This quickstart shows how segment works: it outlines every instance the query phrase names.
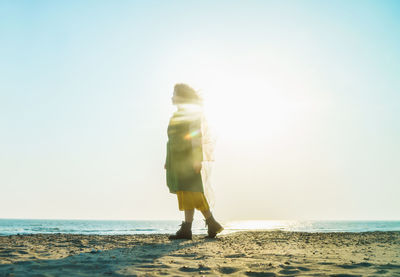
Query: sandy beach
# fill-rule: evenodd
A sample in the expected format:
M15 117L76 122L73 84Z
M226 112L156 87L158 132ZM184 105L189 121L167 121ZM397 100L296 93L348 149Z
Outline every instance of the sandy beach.
M150 276L166 275L179 276L200 276L204 275L217 276L225 275L238 276L400 276L400 232L336 233L311 233L268 231L246 232L221 235L215 239L206 239L202 236L196 235L192 241L181 240L173 241L168 240L167 235L75 235L63 234L41 235L17 235L0 237L0 276Z

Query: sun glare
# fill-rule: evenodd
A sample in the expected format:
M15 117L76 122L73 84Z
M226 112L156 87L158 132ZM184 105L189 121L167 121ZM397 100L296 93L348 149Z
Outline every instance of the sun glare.
M310 85L305 77L290 72L299 72L296 68L296 64L280 64L278 55L272 60L261 53L256 58L234 57L220 55L213 58L212 55L191 55L189 59L185 59L185 53L180 52L180 56L174 58L181 66L172 73L171 80L178 80L187 83L200 92L205 101L205 112L210 126L217 134L219 139L229 138L229 142L237 145L263 141L267 139L280 139L284 136L294 136L300 119L305 118L311 106L312 102L305 91L310 91Z
M244 220L242 221L234 221L228 222L225 227L229 230L235 231L246 230L282 230L288 228L290 222L286 221L282 221L264 220Z

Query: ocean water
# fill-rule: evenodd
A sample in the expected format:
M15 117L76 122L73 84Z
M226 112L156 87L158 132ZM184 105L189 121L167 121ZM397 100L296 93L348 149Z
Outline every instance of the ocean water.
M136 220L54 220L32 219L0 219L0 236L23 234L37 234L41 233L48 234L60 233L79 234L119 235L132 234L162 234L175 233L178 228L181 221L155 220L150 221ZM221 222L225 229L223 233L229 233L248 230L275 230L300 232L359 232L382 231L400 231L400 221L279 221L258 220L254 221L241 221ZM207 230L203 220L195 220L192 229L194 234L206 234Z

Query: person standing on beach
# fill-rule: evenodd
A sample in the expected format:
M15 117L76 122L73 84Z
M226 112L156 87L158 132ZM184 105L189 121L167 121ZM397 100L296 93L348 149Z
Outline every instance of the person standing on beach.
M178 200L179 210L184 211L185 218L176 234L169 236L170 239L192 239L192 232L191 230L195 209L201 211L205 219L206 224L208 228L208 237L213 238L224 229L214 218L210 210L209 203L204 193L202 173L202 166L203 158L208 153L203 153L205 121L202 111L203 102L201 98L195 90L186 84L176 84L174 88L174 93L172 99L172 103L177 106L177 110L171 117L168 127L167 155L165 164L167 184L170 192L177 195Z

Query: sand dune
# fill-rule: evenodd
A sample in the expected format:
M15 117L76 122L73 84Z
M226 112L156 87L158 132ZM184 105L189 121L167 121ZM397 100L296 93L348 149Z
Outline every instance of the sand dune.
M113 236L56 234L52 235L40 235L6 236L0 237L0 276L149 276L165 275L182 276L199 276L203 275L218 276L224 275L237 276L400 276L400 232L340 233L316 233L268 232L244 232L222 235L216 239L205 239L201 236L195 236L192 241L169 241L166 235L129 235Z

